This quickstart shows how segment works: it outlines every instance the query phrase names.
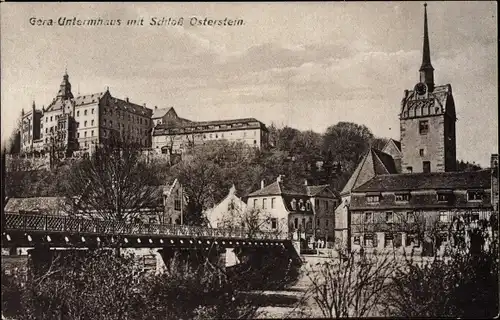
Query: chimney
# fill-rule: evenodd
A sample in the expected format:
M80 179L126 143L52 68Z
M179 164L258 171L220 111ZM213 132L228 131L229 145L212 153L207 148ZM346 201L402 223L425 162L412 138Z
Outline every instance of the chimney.
M263 180L261 180L261 188L262 190L265 186L265 181Z
M126 101L128 104L129 100L129 99L130 98L126 97Z
M307 186L308 186L308 182L306 178L304 181L304 185Z

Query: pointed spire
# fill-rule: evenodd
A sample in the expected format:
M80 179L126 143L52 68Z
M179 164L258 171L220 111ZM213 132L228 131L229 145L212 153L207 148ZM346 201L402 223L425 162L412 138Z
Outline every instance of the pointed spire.
M431 63L430 53L429 36L428 31L427 6L427 2L424 5L424 30L423 49L422 64L420 68L420 82L426 83L429 87L429 91L432 91L434 84L433 72L434 70Z

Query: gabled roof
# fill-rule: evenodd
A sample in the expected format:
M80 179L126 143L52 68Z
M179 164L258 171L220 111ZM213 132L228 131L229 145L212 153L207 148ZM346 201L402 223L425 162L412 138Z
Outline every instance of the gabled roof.
M44 214L56 213L60 213L64 214L68 212L70 208L67 201L65 197L30 197L28 198L10 198L7 203L4 209L6 213L19 213L23 211L32 212L38 212Z
M164 117L165 115L169 113L172 117L177 117L177 113L176 113L174 108L172 107L168 108L164 108L154 109L152 117L152 119L156 119Z
M349 193L354 189L368 181L377 175L386 174L393 174L397 173L396 167L393 158L389 155L381 151L374 148L370 148L358 165L350 178L344 187L340 194L345 195Z
M298 196L313 197L324 191L330 188L329 185L323 185L311 186L301 185L299 186L291 185L281 182L276 181L260 189L255 191L249 194L247 197L264 196L279 195L294 196ZM335 196L335 191L331 193Z
M379 175L374 177L370 180L356 188L351 192L371 192L394 191L402 191L432 189L487 189L491 187L491 170L486 170L463 172L438 172L424 173Z
M268 185L261 189L255 191L249 194L248 197L258 196L277 195L281 195L282 193L280 182L276 181L271 184Z
M401 152L401 142L391 138L387 140L387 142L382 149L379 150L383 151L387 148L392 144Z

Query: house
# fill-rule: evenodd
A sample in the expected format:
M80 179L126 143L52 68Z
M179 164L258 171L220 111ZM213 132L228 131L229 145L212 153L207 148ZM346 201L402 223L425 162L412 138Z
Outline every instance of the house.
M72 210L71 206L65 197L30 197L28 198L10 198L5 206L4 211L7 214L29 214L52 215L57 215L66 216L70 214Z
M374 148L370 148L366 153L343 188L340 193L341 203L336 209L335 216L335 235L337 246L347 246L349 242L349 237L348 233L349 229L348 222L348 210L351 199L351 191L378 175L394 174L398 173L394 159L388 154Z
M265 186L263 180L260 189L249 194L247 198L247 208L259 210L265 215L269 215L270 219L270 226L271 230L281 229L290 236L296 238L300 238L306 241L317 238L321 238L327 241L333 241L335 224L334 213L335 209L340 202L340 198L337 193L331 190L328 185L314 186L307 185L307 182L300 186L293 186L285 182L281 174L275 182Z
M186 207L186 200L183 191L182 186L178 179L173 179L166 184L163 188L163 210L158 216L158 223L165 224L183 224L183 215L185 211Z
M206 210L205 215L208 221L208 225L213 228L221 228L228 227L241 226L242 222L242 217L245 213L247 209L247 205L242 199L237 196L234 184L230 189L228 195L220 202L212 208Z
M352 190L349 209L351 232L351 249L358 249L363 247L368 251L375 249L379 250L396 248L409 250L413 248L417 253L423 250L422 238L419 230L427 229L437 239L436 244L437 249L450 241L449 236L450 225L458 218L463 218L468 221L488 220L494 211L491 195L493 178L490 169L468 172L440 172L405 174L390 174L377 176Z

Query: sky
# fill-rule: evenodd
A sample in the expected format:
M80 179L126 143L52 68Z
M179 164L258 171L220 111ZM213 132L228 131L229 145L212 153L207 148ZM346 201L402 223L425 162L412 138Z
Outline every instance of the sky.
M11 133L22 108L28 111L34 100L37 107L47 106L56 95L66 68L74 95L102 92L108 87L112 95L151 108L174 107L179 116L196 121L254 117L268 125L286 126L323 133L330 126L344 120L365 125L377 136L399 138L399 116L404 90L413 88L418 81L418 70L422 60L423 2L345 2L229 3L5 3L1 5L1 117L2 141ZM490 154L498 152L498 85L497 2L430 2L427 8L432 63L435 69L435 84L452 84L457 114L457 158L489 167ZM121 20L121 26L58 26L57 21L62 18ZM236 26L190 26L193 17L197 19L242 19L244 24ZM154 18L184 19L182 26L150 26L150 20ZM30 18L45 20L53 19L54 25L31 25ZM144 26L126 26L127 19L142 19Z

